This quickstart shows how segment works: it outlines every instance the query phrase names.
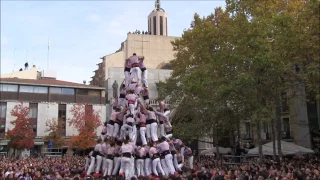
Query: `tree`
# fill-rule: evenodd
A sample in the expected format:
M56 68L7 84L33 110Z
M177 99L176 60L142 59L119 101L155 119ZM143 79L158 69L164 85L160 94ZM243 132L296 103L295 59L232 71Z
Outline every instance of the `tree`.
M22 150L26 149L31 150L34 146L34 139L36 135L36 134L33 130L34 123L32 119L29 118L29 107L25 106L24 107L22 102L19 104L14 106L14 107L11 112L11 115L17 119L10 122L14 127L12 130L8 129L7 134L7 138L10 140L9 145L10 147L18 150Z
M53 119L51 120L47 120L46 124L47 128L45 131L45 132L49 132L49 134L43 138L47 141L52 141L53 143L53 147L60 147L65 145L66 143L65 139L64 138L64 131L65 133L64 127L62 122L61 121L63 120L57 120Z
M315 21L319 15L319 6L315 9L316 1L302 1L298 0L288 1L263 1L258 3L252 0L239 1L235 0L226 0L227 7L225 11L220 8L216 8L214 13L201 19L196 13L190 30L185 31L181 38L173 42L173 48L176 52L175 59L171 62L173 71L171 78L161 83L161 98L169 97L172 103L179 107L187 107L188 111L176 111L173 124L185 121L186 118L177 118L187 116L193 119L188 121L194 124L203 123L200 127L205 132L199 131L182 130L181 134L189 134L189 136L197 137L209 132L208 127L217 127L218 131L214 134L221 134L221 132L234 130L242 120L250 120L255 125L257 133L257 141L259 145L261 159L262 159L261 124L265 122L269 123L271 119L275 119L278 135L278 140L281 139L281 121L279 113L280 107L280 94L284 91L295 88L299 84L303 84L314 89L320 85L314 81L319 78L319 72L314 72L319 66L319 57L317 53L319 49L319 35L315 27L319 27L319 21ZM308 70L297 73L295 68L297 64ZM310 24L304 23L302 16L307 19ZM301 39L308 43L300 43ZM309 32L305 34L301 29ZM311 48L310 52L305 50Z
M73 117L69 119L69 125L74 127L78 132L78 135L73 135L71 138L71 145L72 147L76 147L81 150L85 150L94 146L95 144L95 140L97 136L97 128L101 125L101 121L100 117L99 112L93 110L91 105L86 104L75 104L70 111Z

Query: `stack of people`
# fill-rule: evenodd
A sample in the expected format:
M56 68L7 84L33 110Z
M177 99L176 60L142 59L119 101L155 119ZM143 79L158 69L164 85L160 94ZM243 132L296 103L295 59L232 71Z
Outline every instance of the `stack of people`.
M193 169L193 154L191 148L187 147L180 139L173 137L172 128L169 117L170 115L170 110L163 100L159 100L159 109L155 109L150 105L147 76L148 71L144 63L145 58L142 56L137 56L135 52L131 57L125 60L124 67L124 71L125 79L120 88L120 95L113 105L113 111L108 122L105 123L100 137L94 149L88 156L85 167L87 175L95 174L105 177L116 176L120 175L125 177L125 179L130 179L133 177L154 177L176 175L181 172L183 167Z

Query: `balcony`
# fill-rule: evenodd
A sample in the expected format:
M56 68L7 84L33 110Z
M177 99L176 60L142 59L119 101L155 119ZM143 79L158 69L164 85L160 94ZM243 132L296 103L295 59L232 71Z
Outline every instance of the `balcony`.
M48 101L48 95L44 93L30 93L20 92L19 97L19 99L23 101L34 102L39 102Z
M71 95L59 94L50 94L50 102L61 102L70 103L74 103L75 101L75 95Z
M18 92L9 92L1 91L0 94L0 100L18 100Z
M81 95L77 95L76 98L76 102L79 103L97 104L105 104L106 100L105 97L95 96Z

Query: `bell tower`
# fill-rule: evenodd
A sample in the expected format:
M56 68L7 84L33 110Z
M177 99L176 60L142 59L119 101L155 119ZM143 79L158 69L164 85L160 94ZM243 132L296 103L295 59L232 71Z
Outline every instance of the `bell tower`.
M168 15L163 8L161 8L160 0L155 0L155 6L153 11L149 14L148 19L148 31L153 35L168 36Z

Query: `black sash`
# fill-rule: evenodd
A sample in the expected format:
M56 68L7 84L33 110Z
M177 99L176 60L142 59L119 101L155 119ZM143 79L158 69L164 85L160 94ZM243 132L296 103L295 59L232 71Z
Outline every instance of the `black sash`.
M148 119L150 120L146 120L146 124L149 124L156 123L156 120L152 119Z
M123 157L131 158L132 154L131 156L131 153L125 152L126 153L122 153Z
M112 155L107 155L106 158L112 160L114 159L114 156Z
M152 156L152 160L156 159L157 157L158 159L160 155L158 154L160 153L157 153Z
M136 155L135 159L145 159L145 157L143 157Z

